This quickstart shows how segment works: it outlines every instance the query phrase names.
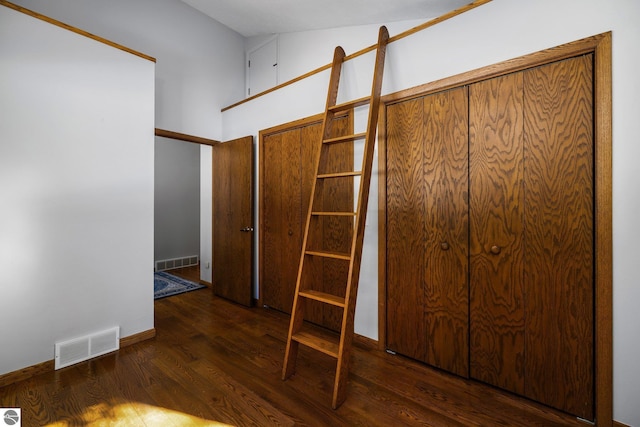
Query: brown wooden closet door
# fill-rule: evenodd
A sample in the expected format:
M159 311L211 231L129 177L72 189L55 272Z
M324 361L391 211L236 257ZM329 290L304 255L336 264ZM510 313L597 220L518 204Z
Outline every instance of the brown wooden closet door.
M468 174L467 93L464 87L389 106L387 110L388 119L387 150L387 346L393 350L462 376L468 376L468 208L467 204Z
M424 303L427 351L425 361L432 365L462 376L468 376L468 323L468 200L468 121L467 88L459 88L424 97L423 181L425 186L426 204L424 221L426 274Z
M264 136L262 143L262 181L261 257L262 261L261 274L263 304L286 313L291 312L301 252L304 229L315 173L315 163L321 141L322 122L317 122L304 126L297 125L287 130ZM338 295L345 290L344 278L347 272L343 263L321 260L313 271L318 288L328 293ZM353 209L354 200L353 180L331 183L322 196L322 203L317 205L328 211ZM342 218L327 218L321 227L313 228L320 231L316 239L324 243L327 250L348 251L348 248L335 247L335 241L344 242L343 233L349 233L352 227ZM332 306L307 301L307 320L334 330L339 330L343 311ZM340 155L331 167L348 170L353 168L353 146L339 144ZM332 134L336 136L353 133L353 124L351 115L335 121Z
M386 345L388 349L422 361L426 360L426 326L424 306L425 258L424 243L426 239L426 231L423 223L426 215L426 191L423 180L424 155L423 151L424 137L423 121L424 109L423 99L419 98L387 106L386 112L387 116L386 164L387 178L386 182L387 204L386 240L387 255L386 300Z
M523 174L524 169L523 136L522 73L496 78L471 85L469 89L469 111L470 250L470 375L474 378L520 394L524 393L524 334L523 277L523 211L524 207Z
M525 272L526 316L525 359L526 396L586 419L593 419L594 373L593 350L594 346L593 207L593 115L592 56L588 55L529 70L524 73L524 98L525 108L524 135L525 157Z
M253 261L253 233L245 232L253 226L253 137L249 136L213 146L212 155L213 173L212 177L213 211L212 229L213 233L212 248L213 273L212 281L215 294L246 306L251 306L252 301Z
M263 165L262 182L263 196L262 221L262 278L263 304L278 310L291 313L302 240L301 178L300 158L301 160L300 129L288 131L266 136L263 142Z
M587 419L593 419L593 332L593 202L592 72L590 55L556 63L475 84L470 87L470 330L471 376Z

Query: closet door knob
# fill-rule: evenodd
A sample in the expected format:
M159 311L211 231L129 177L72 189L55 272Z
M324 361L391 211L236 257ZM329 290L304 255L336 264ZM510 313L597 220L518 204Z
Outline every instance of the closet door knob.
M446 242L442 242L440 245L440 246L443 251L447 251L449 248L449 244Z
M498 246L495 245L491 247L490 250L491 253L496 255L500 253L501 252L501 248Z

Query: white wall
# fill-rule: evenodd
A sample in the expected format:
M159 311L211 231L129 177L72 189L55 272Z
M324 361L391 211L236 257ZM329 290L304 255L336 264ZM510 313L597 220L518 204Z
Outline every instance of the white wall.
M128 47L145 53L157 59L156 70L156 127L213 139L221 139L221 108L242 98L244 91L244 40L242 36L178 0L55 0L14 0L20 5Z
M153 185L154 63L7 8L0 5L0 204L0 284L3 306L0 312L1 374L54 359L54 343L117 325L123 338L153 328Z
M155 137L155 165L154 194L154 260L163 260L191 256L199 256L200 250L200 145L163 137ZM158 173L161 169L164 173Z
M331 62L335 46L341 45L347 54L349 54L376 43L379 25L364 25L351 27L278 34L278 84L291 80L317 68L321 67ZM256 36L245 39L245 52L250 52L274 38L274 34L265 36ZM387 28L395 34L424 23L424 20L416 20L388 23Z
M200 226L201 233L200 238L201 274L201 279L210 283L212 282L212 272L211 268L212 250L212 146L200 145L200 197L201 201Z
M244 98L244 37L225 26L178 0L55 0L13 0L17 4L157 58L156 71L156 90L155 127L217 140L222 139L222 108ZM203 244L211 240L211 193L203 193L212 176L203 175L201 183L200 222L202 226L200 239ZM204 267L211 262L210 244L200 250L201 262ZM201 158L205 164L200 166L203 171L210 171L211 155ZM210 272L203 268L201 278L210 282ZM177 156L175 160L189 168L188 160ZM156 174L162 174L163 170L157 170Z
M496 0L388 46L383 93L389 93L608 31L613 31L613 207L614 244L614 419L630 425L640 426L640 408L637 403L640 392L640 343L636 326L640 323L640 311L636 308L640 300L640 271L635 267L639 258L640 224L635 213L640 210L640 192L637 188L637 160L640 156L640 146L637 142L636 122L640 114L640 91L637 74L640 63L640 25L640 3L634 0L537 0ZM325 72L227 111L223 114L224 140L248 134L258 135L259 130L321 112L324 106L329 75ZM372 250L365 250L360 284L355 328L357 333L377 339L377 221L369 216L365 242L371 242ZM329 53L314 60L307 58L302 50L303 43L294 42L295 34L290 34L292 51L288 51L286 38L281 35L279 66L281 74L289 65L294 72L305 72L332 60ZM357 82L368 81L369 76L345 76L349 92L358 93ZM368 46L376 33L366 38L361 35L350 37L349 43ZM375 212L378 203L372 196L369 213ZM284 58L299 60L299 64L286 64ZM298 40L307 40L309 33L301 33ZM351 67L360 73L358 66Z

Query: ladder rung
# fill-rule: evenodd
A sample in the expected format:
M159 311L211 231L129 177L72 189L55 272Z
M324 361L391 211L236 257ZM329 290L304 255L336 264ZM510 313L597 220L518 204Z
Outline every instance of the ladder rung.
M305 291L300 291L299 295L306 298L318 301L340 307L345 307L345 298L326 293L313 290L309 290Z
M333 112L346 111L350 110L353 108L364 105L369 104L372 97L368 96L361 98L357 99L329 107L328 110Z
M317 216L355 216L358 214L355 212L329 212L320 211L316 212L312 212L312 215Z
M362 133L342 136L323 140L324 145L325 144L329 144L345 142L353 141L361 139L364 139L366 136L366 132Z
M335 358L338 358L339 347L338 343L328 339L324 337L321 337L305 331L302 331L292 335L291 339Z
M337 178L346 177L360 176L362 175L362 171L351 171L347 172L332 173L324 174L318 174L317 179Z
M315 256L330 258L346 260L351 260L351 257L348 255L343 253L333 252L317 251L313 251L307 250L304 254Z

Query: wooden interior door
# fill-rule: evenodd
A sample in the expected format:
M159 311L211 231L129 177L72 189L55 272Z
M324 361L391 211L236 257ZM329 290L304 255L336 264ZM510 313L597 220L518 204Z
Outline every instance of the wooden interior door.
M468 208L467 204L468 182L468 144L467 95L466 88L459 88L388 106L387 152L387 199L388 203L387 230L387 345L391 349L461 376L468 377Z
M594 230L592 57L585 55L475 84L470 87L470 130L471 302L471 376L587 419L594 419L594 320L593 236Z
M213 219L212 258L213 262L212 281L215 294L246 306L251 306L252 296L253 261L253 139L251 136L215 145L212 150L213 166L212 190L213 196Z

